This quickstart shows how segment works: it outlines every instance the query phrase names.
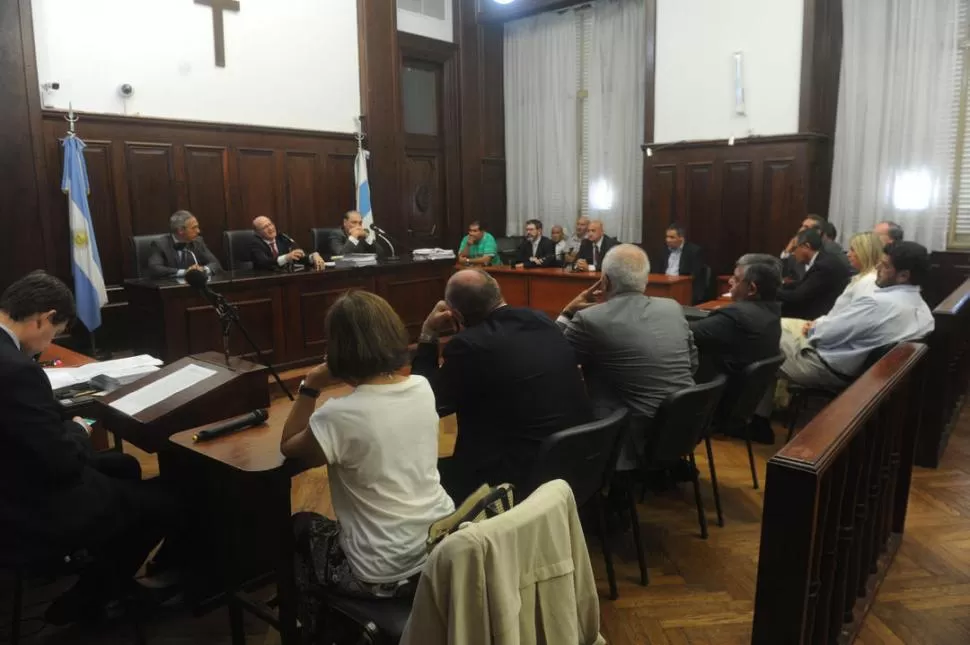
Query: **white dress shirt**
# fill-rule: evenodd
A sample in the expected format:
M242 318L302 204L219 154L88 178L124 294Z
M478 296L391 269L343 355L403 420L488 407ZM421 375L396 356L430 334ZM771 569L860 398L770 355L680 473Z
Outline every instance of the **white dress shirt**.
M555 252L557 258L559 258L570 252L568 244L568 240L564 239L556 243Z
M13 331L4 325L0 324L0 329L8 334L13 341L18 350L22 349L21 344L19 339Z
M537 238L531 241L532 249L532 256L530 257L537 257L537 251L539 243L541 238L537 237Z
M675 249L669 249L669 256L666 271L666 275L671 276L678 276L683 247L682 246Z
M809 333L809 340L823 360L833 369L843 374L854 375L862 368L869 353L874 349L891 344L924 337L934 330L934 321L931 311L923 299L918 286L902 284L872 290L871 294L856 297L838 313L821 318Z
M854 299L858 297L871 295L877 288L876 283L877 273L874 269L854 279L849 283L834 304L831 310L825 315L818 318L817 322L837 314L850 304Z

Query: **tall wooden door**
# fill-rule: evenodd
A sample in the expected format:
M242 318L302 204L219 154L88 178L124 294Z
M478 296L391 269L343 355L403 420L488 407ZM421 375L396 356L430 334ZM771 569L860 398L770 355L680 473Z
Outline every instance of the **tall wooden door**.
M403 56L401 75L401 95L405 153L404 158L402 208L406 217L408 241L411 248L450 246L445 240L447 233L447 190L445 140L443 129L443 66L441 62Z

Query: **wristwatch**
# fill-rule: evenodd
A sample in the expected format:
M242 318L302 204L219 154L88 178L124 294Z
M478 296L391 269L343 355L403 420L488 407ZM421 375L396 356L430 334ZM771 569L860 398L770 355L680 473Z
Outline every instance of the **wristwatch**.
M305 385L305 379L300 382L298 390L298 394L304 396L308 397L315 400L320 396L320 390L318 389L311 388Z

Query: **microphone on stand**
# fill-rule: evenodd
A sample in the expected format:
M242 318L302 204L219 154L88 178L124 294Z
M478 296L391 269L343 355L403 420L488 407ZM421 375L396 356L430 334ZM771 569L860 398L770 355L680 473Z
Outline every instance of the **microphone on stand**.
M212 291L208 285L209 278L205 270L193 269L185 271L184 278L188 284L201 292L202 294L218 312L225 302L222 296Z
M371 228L377 236L387 244L390 250L391 255L383 259L388 262L395 262L400 260L399 256L397 256L393 243L391 241L390 236L387 232L372 223Z
M281 238L286 241L287 241L290 246L290 251L296 248L299 248L295 241L289 235L285 233L279 232L277 236ZM287 262L286 269L288 272L292 272L294 269L294 262L291 260Z

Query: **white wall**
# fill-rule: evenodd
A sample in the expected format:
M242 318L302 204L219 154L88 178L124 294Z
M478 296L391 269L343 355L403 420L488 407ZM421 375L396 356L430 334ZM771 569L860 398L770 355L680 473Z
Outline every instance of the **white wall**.
M398 8L397 15L397 26L399 31L405 32L447 42L454 42L452 7L452 0L445 0L445 18L441 20L418 13Z
M763 135L796 133L798 124L803 13L803 0L659 0L657 10L655 142L667 142ZM734 109L734 51L744 52L744 82L747 116L736 116Z
M70 100L76 110L126 114L126 105L117 90L122 83L132 84L135 96L128 100L127 113L146 116L344 132L353 132L360 105L356 0L242 0L240 13L225 12L226 68L215 67L212 9L184 0L32 0L39 82L60 82L60 91L42 94L48 107L66 108Z

